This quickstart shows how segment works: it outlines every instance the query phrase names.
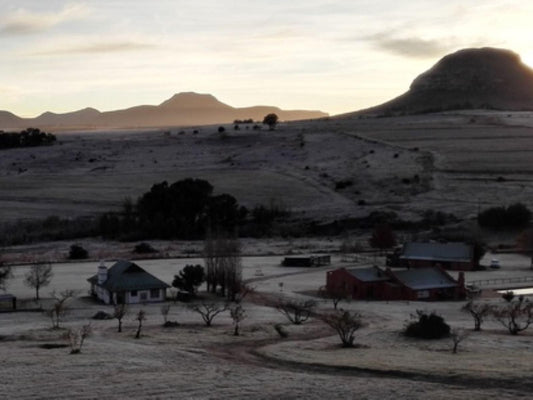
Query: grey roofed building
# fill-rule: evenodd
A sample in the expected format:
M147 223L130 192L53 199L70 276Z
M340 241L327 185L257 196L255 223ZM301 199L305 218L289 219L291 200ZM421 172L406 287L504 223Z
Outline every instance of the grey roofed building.
M347 272L353 276L357 279L363 282L372 282L385 281L391 279L379 268L375 266L374 267L364 268L357 268L347 269Z
M443 243L431 242L426 243L414 242L404 244L402 254L399 258L408 262L409 266L414 267L428 267L438 264L447 269L456 269L460 270L467 269L471 269L475 267L473 246L467 244L458 242Z
M437 268L428 268L420 268L413 270L393 271L393 276L404 285L412 289L417 290L444 288L451 288L457 286L457 282L445 272Z
M108 269L103 265L98 266L98 273L87 280L91 283L91 293L106 303L118 303L122 302L131 303L137 303L147 301L161 301L165 299L165 292L169 285L147 272L136 264L125 260L120 260Z

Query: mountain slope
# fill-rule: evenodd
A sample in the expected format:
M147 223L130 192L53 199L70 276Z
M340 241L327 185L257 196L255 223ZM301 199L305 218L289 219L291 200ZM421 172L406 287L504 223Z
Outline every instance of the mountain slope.
M22 129L32 125L44 129L71 129L94 128L136 128L215 124L220 123L230 123L236 119L247 119L262 120L265 115L274 112L283 121L318 118L328 115L319 111L312 111L296 110L288 111L269 106L261 106L242 108L235 108L221 102L211 95L190 92L177 94L159 105L143 105L115 111L101 112L95 109L89 108L65 114L58 114L47 112L35 118L20 118L8 112L0 112L0 129Z
M533 110L533 70L522 63L518 55L508 50L492 48L480 48L478 49L465 49L446 56L430 69L417 77L412 83L408 92L384 104L361 111L360 113L403 113L407 114L456 109L481 108L507 110Z

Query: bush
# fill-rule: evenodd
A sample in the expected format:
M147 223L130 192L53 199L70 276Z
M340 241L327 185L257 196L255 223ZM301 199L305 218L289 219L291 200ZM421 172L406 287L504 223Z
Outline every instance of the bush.
M415 318L418 318L418 320L410 322L406 327L404 332L405 336L426 339L438 339L450 336L450 327L441 316L434 312L428 313L417 309Z
M517 228L527 226L531 219L531 212L526 206L520 203L516 203L506 207L495 207L485 210L478 215L478 222L480 226L492 229L509 228Z
M150 243L143 242L138 244L134 247L134 253L143 254L154 253L158 251L149 244Z
M225 128L223 126L219 126L218 128L218 132L221 133L225 132Z
M70 248L69 253L69 259L84 259L88 258L88 251L81 246L76 244L72 244Z

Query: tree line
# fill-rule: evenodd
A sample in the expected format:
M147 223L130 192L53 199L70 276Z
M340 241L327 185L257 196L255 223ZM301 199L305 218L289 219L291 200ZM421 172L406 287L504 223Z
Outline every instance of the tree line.
M54 134L44 132L37 128L28 128L20 132L8 132L0 131L0 149L23 147L30 147L53 144L56 140L56 138Z

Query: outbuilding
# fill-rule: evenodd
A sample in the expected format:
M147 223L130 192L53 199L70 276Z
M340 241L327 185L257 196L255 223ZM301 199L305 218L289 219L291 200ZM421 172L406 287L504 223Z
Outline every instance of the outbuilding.
M419 242L413 242L404 244L400 260L407 264L411 268L421 268L437 266L450 270L473 270L476 266L476 261L474 255L473 246L459 242L451 242L447 243L429 242L425 243Z
M108 269L103 263L99 266L97 274L87 279L91 285L90 294L106 304L130 304L156 302L160 302L166 300L166 289L170 287L169 285L147 272L136 264L125 260L120 260L113 265Z

